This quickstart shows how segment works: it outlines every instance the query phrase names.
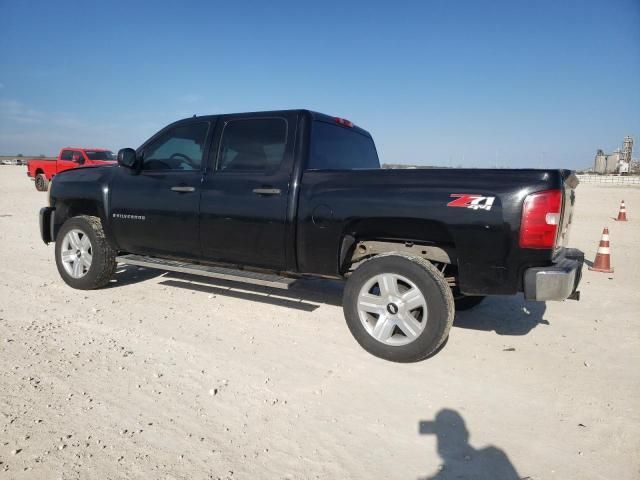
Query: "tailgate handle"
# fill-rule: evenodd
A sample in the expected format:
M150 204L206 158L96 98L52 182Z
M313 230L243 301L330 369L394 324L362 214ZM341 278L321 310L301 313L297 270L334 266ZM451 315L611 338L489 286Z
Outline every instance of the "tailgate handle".
M281 190L277 188L274 188L266 187L264 188L257 188L253 189L253 193L257 194L258 195L279 195L281 194Z
M175 186L171 187L171 189L172 191L182 193L193 192L195 191L195 187L188 186L184 186L180 185L182 186Z

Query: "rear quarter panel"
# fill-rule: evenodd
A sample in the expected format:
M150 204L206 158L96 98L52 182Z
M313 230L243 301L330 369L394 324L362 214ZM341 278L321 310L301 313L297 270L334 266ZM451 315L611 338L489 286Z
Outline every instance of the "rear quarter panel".
M35 177L38 173L42 172L49 181L57 172L57 160L30 159L27 165L28 175L31 177Z
M455 250L461 291L471 294L509 294L517 292L521 284L521 271L528 266L549 264L552 256L552 250L519 249L518 241L523 200L529 193L560 187L562 180L559 171L526 170L431 169L399 170L326 171L307 171L303 175L298 209L297 246L298 267L301 272L337 276L342 272L339 259L344 239L385 239L452 246ZM494 198L490 209L449 206L456 199L455 194L470 194Z

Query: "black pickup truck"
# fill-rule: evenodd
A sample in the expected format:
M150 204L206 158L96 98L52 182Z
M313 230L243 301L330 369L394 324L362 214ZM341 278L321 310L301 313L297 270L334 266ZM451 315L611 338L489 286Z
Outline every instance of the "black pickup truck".
M372 135L347 120L305 110L291 110L192 117L166 126L137 149L120 149L117 166L90 167L66 171L56 176L50 189L49 206L40 210L40 230L45 243L56 241L55 258L59 274L71 288L90 289L105 286L113 276L117 262L286 288L299 277L326 277L346 280L343 302L345 318L356 340L370 353L389 360L403 362L418 361L434 353L447 337L456 310L474 307L487 295L511 295L522 291L527 299L543 301L577 299L584 254L566 247L578 180L567 170L425 169L381 169Z

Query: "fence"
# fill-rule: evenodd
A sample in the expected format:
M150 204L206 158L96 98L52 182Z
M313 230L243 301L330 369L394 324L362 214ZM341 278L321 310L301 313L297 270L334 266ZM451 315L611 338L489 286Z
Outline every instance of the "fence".
M583 174L577 175L580 182L587 183L593 183L614 185L625 186L640 186L640 176L630 176L608 175L601 175Z

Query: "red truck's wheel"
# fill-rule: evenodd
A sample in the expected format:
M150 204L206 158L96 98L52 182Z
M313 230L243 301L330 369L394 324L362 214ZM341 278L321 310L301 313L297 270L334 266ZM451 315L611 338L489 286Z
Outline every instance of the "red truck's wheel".
M100 218L91 216L77 216L66 221L61 228L56 238L55 255L57 268L63 280L70 286L74 288L84 290L100 288L106 285L112 277L116 267L116 252L110 245L105 238Z
M39 191L43 191L43 192L48 190L49 182L49 181L44 174L37 174L34 181L36 190Z
M426 260L397 253L379 255L366 261L354 271L347 282L344 293L343 308L348 327L359 344L370 353L378 357L397 362L414 362L422 360L436 352L446 339L452 324L454 315L454 302L450 287L440 272Z

